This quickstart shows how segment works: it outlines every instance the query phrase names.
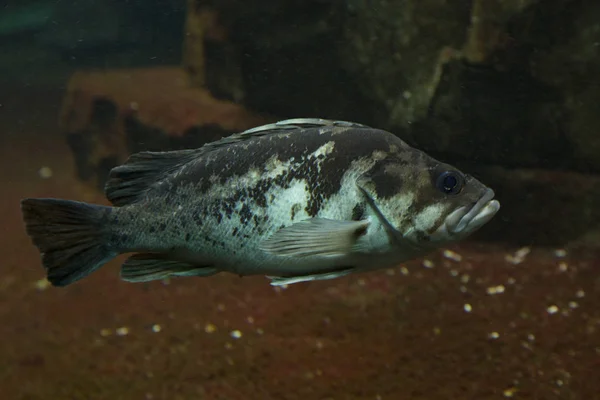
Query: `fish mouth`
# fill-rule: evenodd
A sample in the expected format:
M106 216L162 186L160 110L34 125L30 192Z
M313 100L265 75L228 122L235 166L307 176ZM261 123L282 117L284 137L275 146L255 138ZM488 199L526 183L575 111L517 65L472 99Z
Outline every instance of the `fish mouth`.
M444 224L446 231L453 235L465 236L477 230L490 221L500 208L500 203L494 199L495 194L492 189L488 189L484 194L470 209L467 207L461 207L452 212L446 219Z

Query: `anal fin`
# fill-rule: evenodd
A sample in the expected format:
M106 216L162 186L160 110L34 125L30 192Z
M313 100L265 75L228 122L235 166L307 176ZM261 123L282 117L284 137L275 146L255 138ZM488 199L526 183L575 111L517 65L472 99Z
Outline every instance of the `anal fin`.
M338 278L349 274L353 272L353 268L346 269L330 272L314 274L306 275L285 277L271 276L266 277L272 281L269 283L273 286L279 286L288 285L301 282L306 282L320 280L326 280Z
M176 260L168 259L166 255L153 253L139 253L128 258L123 265L121 271L121 277L124 281L131 282L145 282L164 279L174 276L184 277L185 276L194 276L205 277L213 275L220 271L212 266L200 266Z

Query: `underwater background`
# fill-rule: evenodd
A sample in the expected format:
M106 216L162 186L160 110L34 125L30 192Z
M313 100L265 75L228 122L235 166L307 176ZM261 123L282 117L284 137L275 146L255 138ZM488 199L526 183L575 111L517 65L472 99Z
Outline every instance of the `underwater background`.
M280 0L220 0L84 1L10 0L0 3L0 339L0 399L401 399L600 399L600 209L600 3L593 0ZM475 176L494 190L503 207L489 224L466 240L395 268L275 289L263 276L241 278L229 274L137 284L119 281L118 270L122 257L75 285L59 289L48 284L38 253L25 232L19 204L24 197L55 197L107 204L102 189L110 169L137 151L191 148L264 123L296 117L328 118L354 121L393 132L412 145Z

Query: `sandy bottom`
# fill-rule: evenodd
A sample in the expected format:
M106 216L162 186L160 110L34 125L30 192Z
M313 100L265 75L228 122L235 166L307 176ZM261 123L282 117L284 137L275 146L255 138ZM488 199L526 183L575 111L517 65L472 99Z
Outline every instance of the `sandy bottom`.
M441 251L428 258L427 268L421 259L393 269L328 281L294 285L284 290L274 290L263 277L241 278L224 274L206 279L181 278L168 283L130 284L118 281L119 259L83 281L66 288L45 287L38 254L24 233L18 201L26 196L59 197L102 202L102 197L87 191L74 181L70 155L62 137L55 130L61 90L38 90L27 92L9 91L0 108L0 250L0 391L2 399L230 399L503 399L594 399L600 392L600 255L589 253L557 255L554 249L534 249L517 265L505 259L518 249L467 242L451 249L463 258L454 261ZM53 176L44 180L37 172L42 167L49 167Z

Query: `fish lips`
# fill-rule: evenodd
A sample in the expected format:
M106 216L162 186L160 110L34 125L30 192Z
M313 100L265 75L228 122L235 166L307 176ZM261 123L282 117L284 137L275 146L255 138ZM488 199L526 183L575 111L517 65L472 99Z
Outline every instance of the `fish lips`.
M495 194L492 189L487 189L483 196L470 208L462 206L454 211L446 218L444 226L449 234L461 236L465 236L477 230L490 221L500 208L500 203L494 199Z

